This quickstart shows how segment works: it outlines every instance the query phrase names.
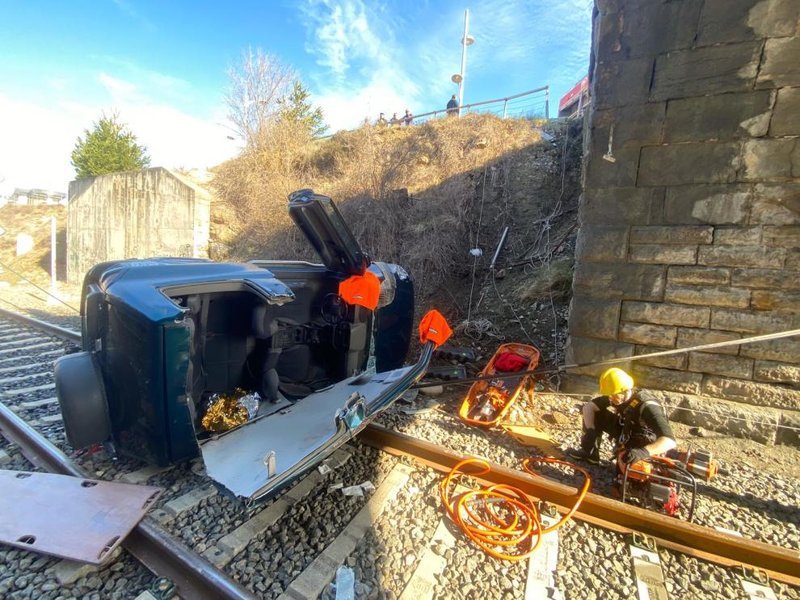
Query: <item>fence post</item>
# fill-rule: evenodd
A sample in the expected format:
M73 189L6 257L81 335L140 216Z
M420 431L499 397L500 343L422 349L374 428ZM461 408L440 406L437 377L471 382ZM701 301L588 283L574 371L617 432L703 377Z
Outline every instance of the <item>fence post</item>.
M502 118L506 119L506 111L508 99L504 99L503 112Z
M549 85L547 85L545 91L545 118L549 119Z

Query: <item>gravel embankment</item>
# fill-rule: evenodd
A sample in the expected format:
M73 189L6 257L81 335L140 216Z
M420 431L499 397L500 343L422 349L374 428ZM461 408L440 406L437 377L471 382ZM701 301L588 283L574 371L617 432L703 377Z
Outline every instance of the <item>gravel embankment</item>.
M350 460L322 478L273 525L250 542L224 569L262 598L274 598L327 547L370 498L343 496L339 490L329 490L330 484L356 485L368 480L378 487L397 459L355 442ZM690 433L688 427L675 425L681 442L711 447L728 474L700 486L695 522L739 531L743 536L800 551L799 519L800 485L791 465L800 464L800 451L791 447L769 447L743 440L721 440L709 434L702 438ZM417 466L411 477L345 563L355 570L357 599L399 598L444 514L439 496L441 475ZM129 598L154 585L154 577L127 554L106 569L79 576L76 582L62 585L57 578L58 560L0 546L0 598ZM559 531L560 554L556 582L567 598L630 598L636 595L627 548L620 536L573 520ZM539 453L520 444L501 430L469 427L455 416L466 387L449 386L446 393L435 398L419 395L412 406L438 405L428 411L408 416L409 403L399 402L378 419L382 424L469 455L481 456L518 470L524 458ZM445 558L446 565L435 586L435 598L524 598L527 563L499 561L487 556L457 532L454 547L434 545L433 552ZM167 530L195 551L203 552L266 506L248 508L218 492L166 524ZM736 572L661 549L668 590L674 598L745 598ZM514 418L535 421L562 446L577 444L580 399L562 395L536 394L535 403L520 402ZM146 483L164 488L158 507L208 483L197 463L187 463L150 477ZM91 476L113 480L145 465L124 458L112 463L102 453L75 457ZM60 422L45 423L41 420L58 412L57 404L31 409L19 414L39 421L38 429L61 448L69 452ZM611 466L591 467L594 493L609 494L612 482ZM0 449L9 454L4 469L25 470L31 467L17 449L0 437ZM779 598L800 598L800 590L772 582ZM566 472L547 472L567 484L578 485L582 478ZM24 401L43 400L54 396L53 389L28 393ZM65 314L58 321L61 326L79 329L79 320ZM25 374L23 365L3 376L8 377ZM32 315L53 322L50 318L34 309ZM322 596L334 598L332 586Z

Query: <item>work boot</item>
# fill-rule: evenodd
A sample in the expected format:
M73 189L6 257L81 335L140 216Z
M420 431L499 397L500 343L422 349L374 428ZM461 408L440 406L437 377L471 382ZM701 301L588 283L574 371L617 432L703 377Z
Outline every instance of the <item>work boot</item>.
M566 454L573 458L593 464L599 464L599 447L601 439L598 435L596 429L584 429L579 448L570 448L566 450Z

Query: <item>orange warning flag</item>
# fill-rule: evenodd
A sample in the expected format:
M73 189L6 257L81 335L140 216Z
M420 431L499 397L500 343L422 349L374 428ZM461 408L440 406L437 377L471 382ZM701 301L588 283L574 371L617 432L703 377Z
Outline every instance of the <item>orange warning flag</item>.
M374 310L377 306L380 293L380 282L377 276L373 273L369 271L365 271L362 275L354 275L343 281L339 285L339 295L349 304L353 304L362 306L370 310Z
M434 343L435 347L439 347L451 336L452 332L444 316L436 310L432 309L421 319L419 328L420 336L420 341L423 343L430 341Z

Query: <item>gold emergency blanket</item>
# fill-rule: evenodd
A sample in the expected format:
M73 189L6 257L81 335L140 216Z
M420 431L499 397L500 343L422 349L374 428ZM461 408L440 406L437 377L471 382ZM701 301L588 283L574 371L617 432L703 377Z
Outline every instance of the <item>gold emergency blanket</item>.
M201 420L202 427L207 431L221 433L243 424L255 416L258 410L259 395L255 393L249 393L239 387L229 393L218 393L211 396L205 413Z

